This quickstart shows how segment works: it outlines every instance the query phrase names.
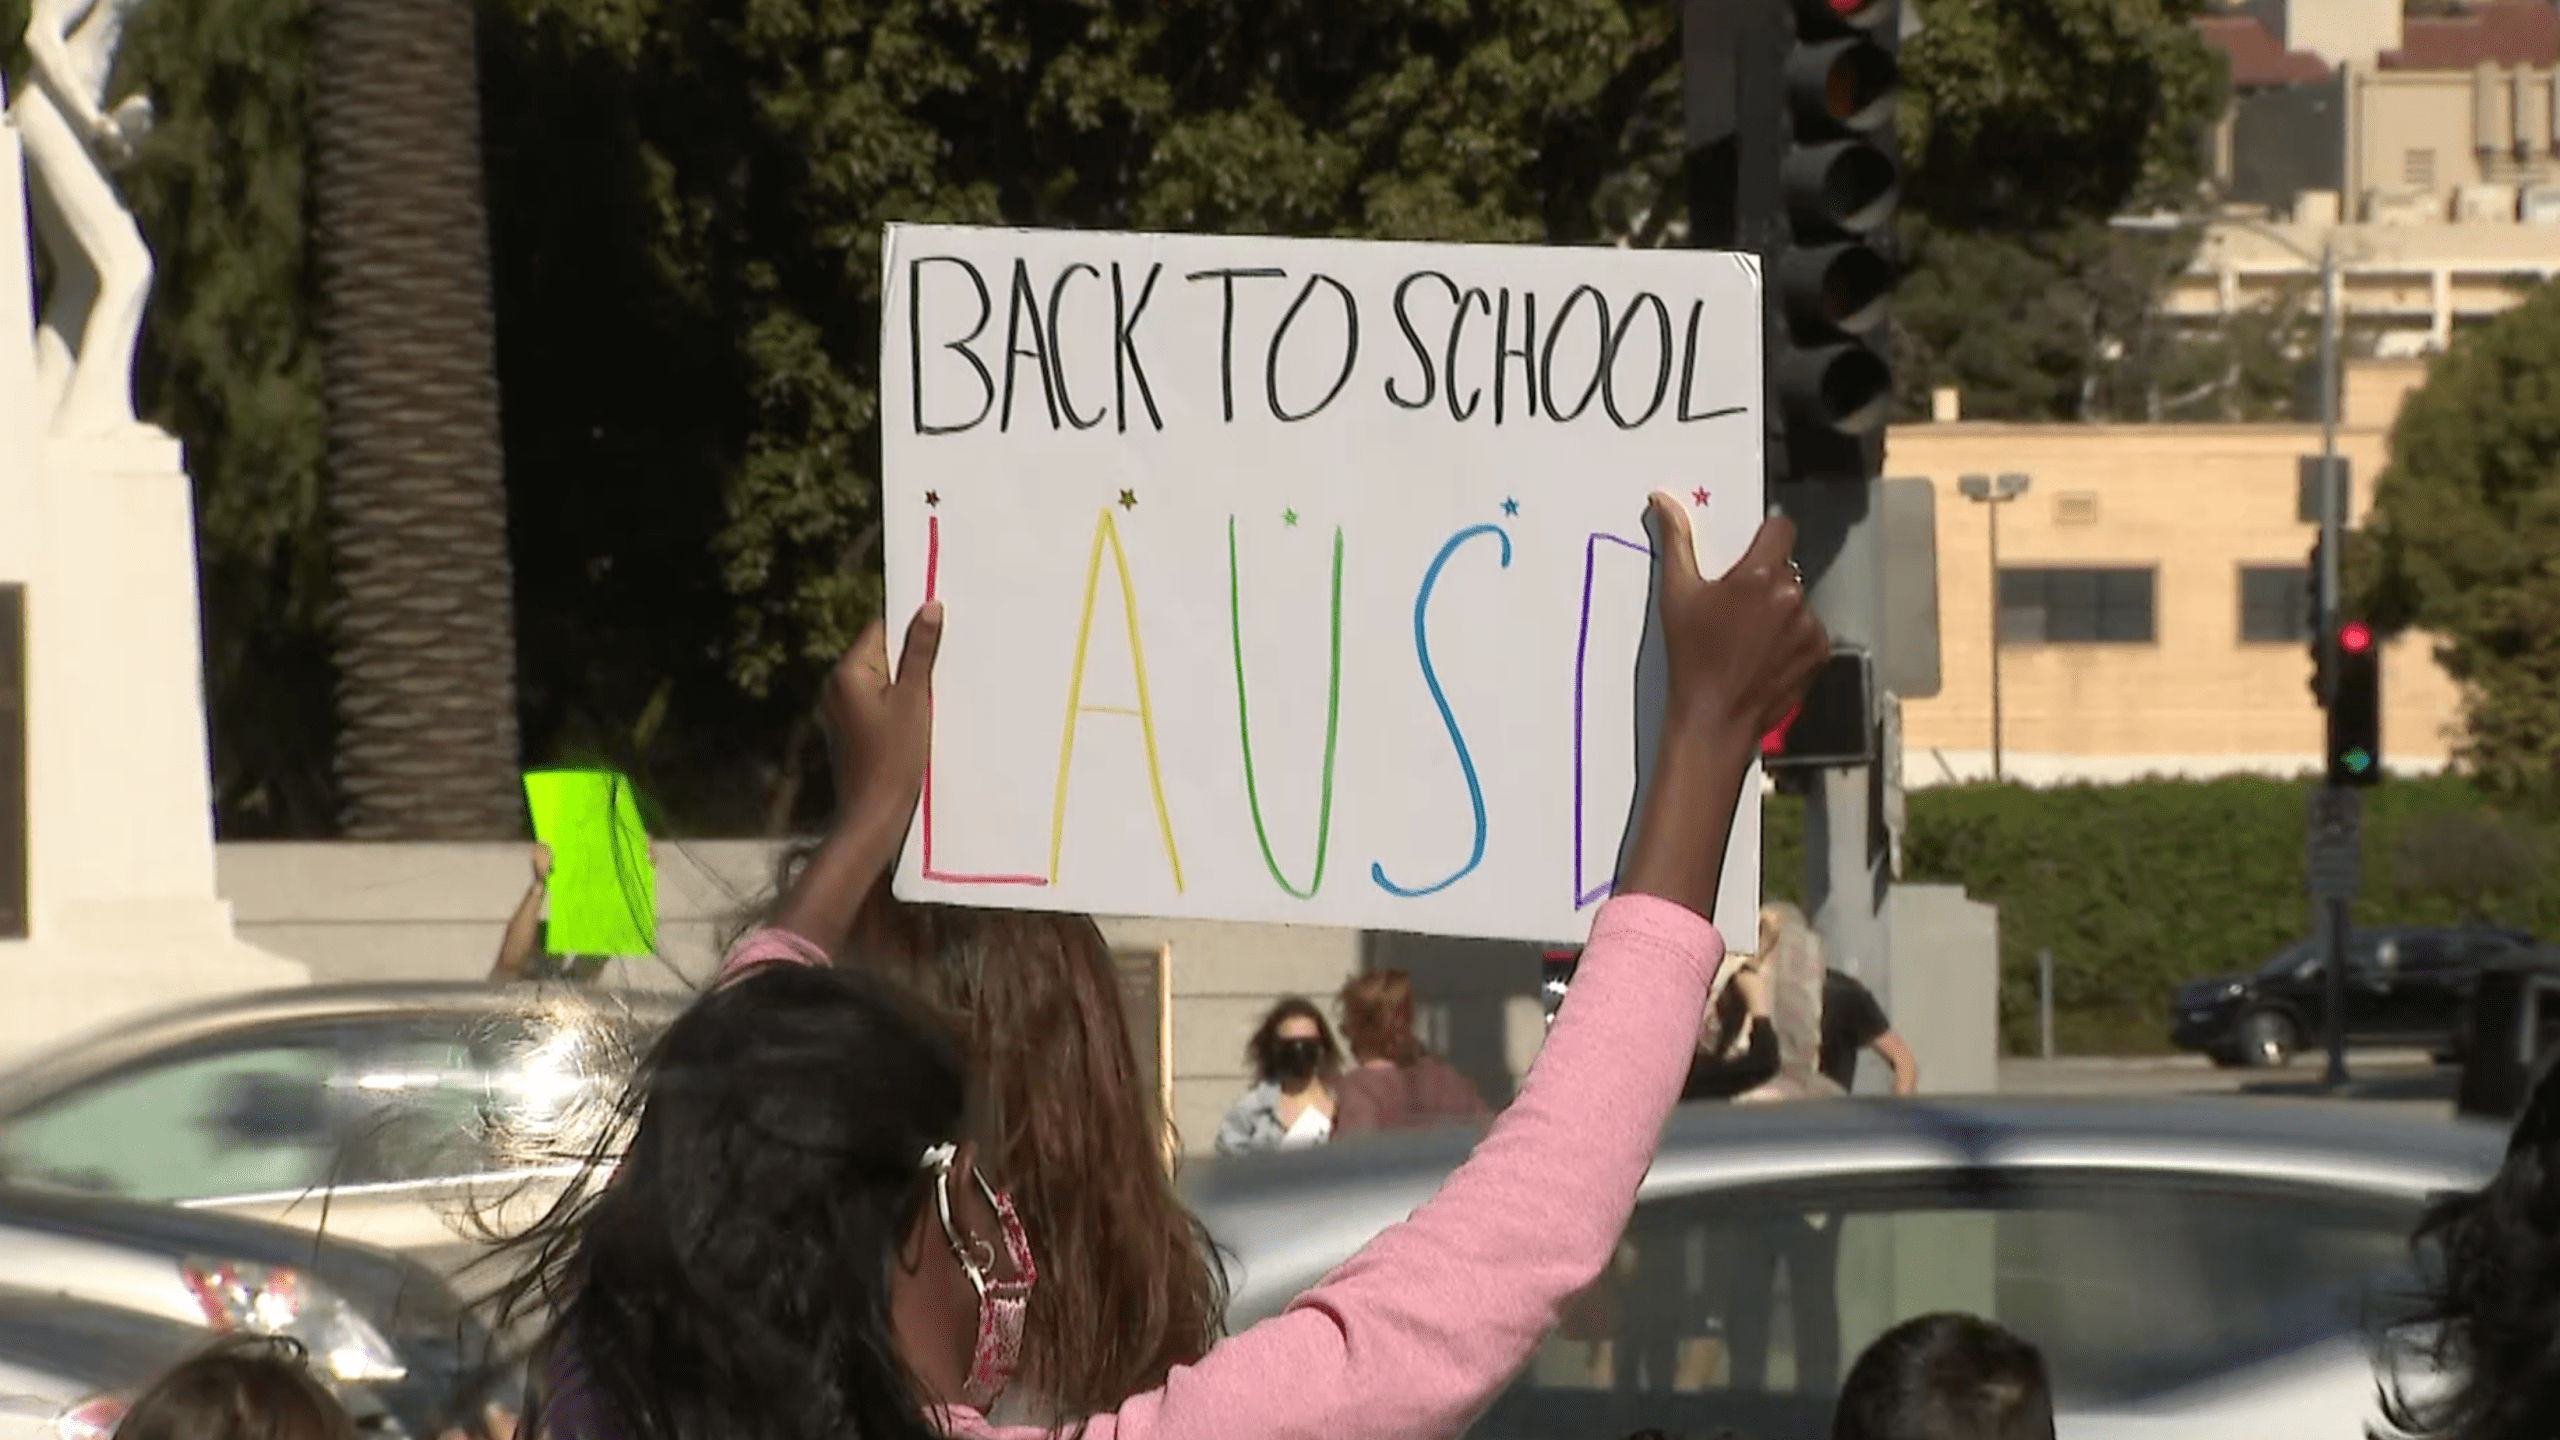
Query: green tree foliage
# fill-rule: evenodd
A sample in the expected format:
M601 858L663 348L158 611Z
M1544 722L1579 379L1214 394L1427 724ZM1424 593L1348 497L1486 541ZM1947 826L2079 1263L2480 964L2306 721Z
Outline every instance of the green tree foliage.
M2310 932L2303 871L2308 782L2233 778L2045 789L1989 785L1926 789L1909 795L1905 881L1955 885L2000 910L2000 1028L2005 1051L2026 1054L2036 1040L2036 954L2050 948L2055 960L2057 1039L2065 1053L2132 1053L2165 1050L2173 988L2184 980L2254 968ZM2482 820L2477 792L2462 779L2395 780L2365 793L2363 894L2352 917L2358 926L2489 921L2549 937L2560 933L2560 880L2546 866L2524 874L2523 859L2551 853L2552 827L2528 819ZM1772 897L1798 899L1803 888L1802 805L1779 799L1765 811L1764 880ZM2449 881L2445 868L2456 857L2501 867L2488 881Z
M2414 626L2440 638L2435 655L2464 689L2462 758L2491 792L2548 802L2560 793L2560 574L2551 557L2560 554L2560 287L2543 285L2493 322L2464 332L2432 363L2424 386L2407 398L2391 435L2391 461L2379 479L2355 584L2376 620Z
M2224 67L2191 26L2203 0L1919 0L1923 32L1903 47L1904 102L1899 133L1908 176L1898 232L1907 272L1892 315L1900 413L1925 415L1932 387L1961 388L1970 416L2009 419L2159 419L2209 399L2208 419L2270 388L2249 336L2229 337L2200 363L2153 316L2154 295L2192 247L2193 238L2127 235L2107 229L2107 216L2154 206L2193 209L2202 172L2202 136L2223 105ZM2225 352L2247 361L2235 377ZM2287 390L2280 363L2272 388Z
M811 747L800 714L816 678L879 603L877 384L881 226L893 220L1577 243L1663 230L1660 195L1678 163L1677 6L1670 0L1261 0L765 0L526 0L494 35L488 82L501 327L532 752L629 750L613 716L637 715L663 679L675 687L653 767L681 786L723 775L726 794L684 802L696 815L756 791L771 825L788 818ZM674 761L744 734L785 738L779 770L742 777L734 760Z

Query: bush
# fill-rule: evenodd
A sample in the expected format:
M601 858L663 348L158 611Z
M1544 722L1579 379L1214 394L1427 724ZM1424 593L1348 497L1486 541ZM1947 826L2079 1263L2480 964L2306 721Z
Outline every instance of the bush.
M1999 907L2001 947L2001 1034L2007 1052L2031 1051L2036 1029L2036 953L2054 952L2056 1045L2074 1054L2165 1051L2172 990L2182 980L2254 967L2313 930L2303 871L2308 782L2233 778L2037 789L1990 784L1928 789L1910 794L1904 881L1961 885L1972 898ZM2552 849L2553 828L2540 819L2485 814L2477 791L2460 779L2393 780L2364 795L2364 891L2352 913L2357 926L2487 921L2548 935L2560 930L2560 879L2539 863ZM1764 880L1771 898L1799 899L1803 890L1802 802L1778 796L1765 809Z

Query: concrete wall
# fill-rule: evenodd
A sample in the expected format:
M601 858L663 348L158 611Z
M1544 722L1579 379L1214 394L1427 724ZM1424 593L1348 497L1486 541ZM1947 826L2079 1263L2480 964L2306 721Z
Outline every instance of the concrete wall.
M1959 886L1896 885L1889 892L1887 922L1893 969L1883 999L1895 1028L1919 1057L1923 1095L1981 1095L1997 1090L1999 942L1997 909L1968 898ZM1889 1073L1871 1056L1863 1062L1858 1091L1882 1093L1889 1087Z

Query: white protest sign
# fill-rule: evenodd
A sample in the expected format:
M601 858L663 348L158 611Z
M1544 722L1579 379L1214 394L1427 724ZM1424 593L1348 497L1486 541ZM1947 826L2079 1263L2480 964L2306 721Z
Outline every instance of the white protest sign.
M1314 924L1539 941L1578 941L1612 881L1636 772L1635 661L1649 602L1646 496L1659 489L1685 498L1704 570L1719 574L1744 552L1763 515L1759 273L1750 258L1709 252L1472 246L893 226L888 234L882 368L887 610L901 618L930 597L946 603L930 775L894 887L905 899L1112 914ZM1754 934L1760 838L1756 771L1735 822L1715 921L1732 936Z

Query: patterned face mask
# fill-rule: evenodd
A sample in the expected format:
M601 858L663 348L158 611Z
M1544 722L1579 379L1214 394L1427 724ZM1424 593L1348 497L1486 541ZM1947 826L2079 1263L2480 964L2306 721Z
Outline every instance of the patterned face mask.
M964 1237L954 1215L949 1186L957 1147L946 1143L927 1150L922 1163L933 1172L936 1214L947 1241L978 1296L977 1332L970 1369L964 1385L964 1398L983 1415L1014 1376L1022 1348L1027 1302L1037 1276L1027 1237L1009 1196L993 1189L983 1174L973 1168L972 1177L996 1216L1014 1278L1002 1279L996 1272L996 1254L990 1242Z

